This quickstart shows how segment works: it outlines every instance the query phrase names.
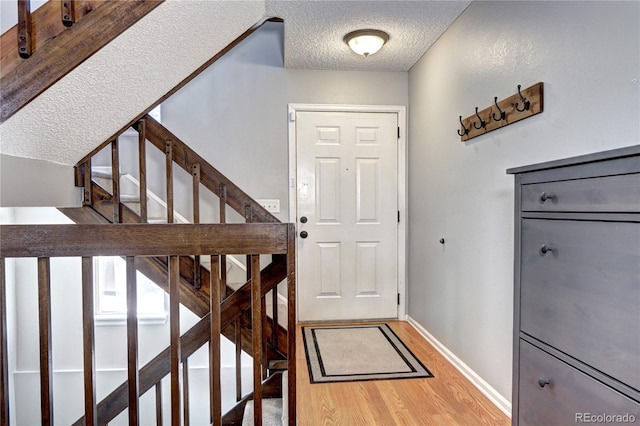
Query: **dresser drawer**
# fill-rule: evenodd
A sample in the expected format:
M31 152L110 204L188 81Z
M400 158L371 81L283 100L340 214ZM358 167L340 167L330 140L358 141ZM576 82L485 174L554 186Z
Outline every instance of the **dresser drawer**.
M580 423L623 423L625 418L627 423L640 420L640 404L632 400L523 340L520 340L520 362L518 420L520 425L550 426L555 425L572 425ZM540 386L539 379L543 379L544 388ZM597 416L603 416L601 422Z
M640 364L638 356L640 350L640 223L522 219L521 266L520 330L576 358L598 370L640 391ZM549 250L543 254L543 246Z
M522 211L595 212L640 212L640 174L622 175L531 184L522 185Z

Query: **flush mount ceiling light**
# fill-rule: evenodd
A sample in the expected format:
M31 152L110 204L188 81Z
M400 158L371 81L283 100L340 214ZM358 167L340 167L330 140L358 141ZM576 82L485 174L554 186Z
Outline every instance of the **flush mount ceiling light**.
M345 35L344 38L345 43L357 54L367 57L374 54L381 49L384 44L388 41L389 36L385 31L370 29L363 29L351 32Z

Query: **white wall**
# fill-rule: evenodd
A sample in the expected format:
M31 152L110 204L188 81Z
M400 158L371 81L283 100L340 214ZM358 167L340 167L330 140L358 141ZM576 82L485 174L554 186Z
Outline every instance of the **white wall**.
M162 104L162 121L168 128L246 192L254 198L280 199L281 212L277 217L283 221L288 221L288 168L287 107L288 103L408 105L407 81L408 74L404 72L352 72L283 69L283 23L268 23Z
M473 3L409 72L410 113L409 172L409 315L503 396L509 399L511 394L513 284L513 177L505 174L506 168L632 145L639 143L640 2L544 2L532 1L492 2L479 1ZM463 143L456 133L459 115L465 117L490 105L495 95L502 99L515 93L517 84L527 87L539 81L545 82L544 113ZM445 237L445 246L438 242Z

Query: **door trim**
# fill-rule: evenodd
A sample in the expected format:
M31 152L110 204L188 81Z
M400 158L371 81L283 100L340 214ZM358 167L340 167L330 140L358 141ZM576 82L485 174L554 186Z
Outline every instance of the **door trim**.
M407 291L407 267L406 263L408 211L407 186L407 133L406 106L380 105L348 105L326 104L304 104L290 103L288 107L289 174L288 186L289 198L289 221L297 225L297 184L296 180L297 172L296 164L297 156L296 125L295 118L297 112L363 112L396 113L398 117L398 125L400 129L400 136L398 140L398 205L400 221L398 225L398 238L397 245L398 251L397 266L397 274L398 292L400 296L400 303L397 311L398 319L405 321L407 309L406 297ZM296 251L298 247L298 241L296 237Z

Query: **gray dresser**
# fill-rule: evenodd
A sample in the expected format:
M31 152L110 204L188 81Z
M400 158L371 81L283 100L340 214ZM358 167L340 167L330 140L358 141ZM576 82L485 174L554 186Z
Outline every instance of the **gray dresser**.
M623 423L640 424L640 145L606 152L506 170L515 176L515 245L513 405L512 420L513 425L573 425L581 423Z

